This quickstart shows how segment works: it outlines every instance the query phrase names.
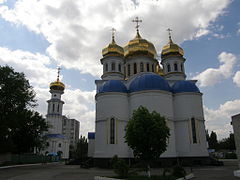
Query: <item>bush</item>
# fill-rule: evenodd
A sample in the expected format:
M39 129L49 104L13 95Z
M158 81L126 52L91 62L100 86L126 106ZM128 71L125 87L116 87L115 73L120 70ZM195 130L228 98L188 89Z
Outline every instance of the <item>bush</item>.
M176 177L177 178L185 177L186 176L186 172L182 166L178 165L176 165L173 169L172 175Z
M230 153L226 153L225 158L226 159L237 159L237 157L236 153L232 152L228 152Z
M115 173L121 178L124 178L128 176L129 170L130 169L126 162L124 160L120 159L119 159L117 155L116 155L112 158L111 163Z

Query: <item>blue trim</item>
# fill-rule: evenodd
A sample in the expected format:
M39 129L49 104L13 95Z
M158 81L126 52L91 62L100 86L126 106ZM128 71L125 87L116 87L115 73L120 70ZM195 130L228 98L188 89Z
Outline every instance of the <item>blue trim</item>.
M181 81L177 81L172 87L172 92L175 93L189 92L193 92L200 93L200 91L198 87L197 88L196 84L191 81L187 81L183 80Z
M127 93L127 89L125 85L119 80L109 80L105 82L104 82L100 88L99 89L98 93L111 92L116 92Z
M158 75L154 73L143 73L145 74L141 74L134 79L131 83L129 87L129 92L134 92L146 90L159 90L170 91L171 89L169 85L165 79L159 75Z
M48 138L57 138L62 139L66 138L64 135L60 134L46 134L45 136Z
M88 132L88 139L95 139L95 132Z

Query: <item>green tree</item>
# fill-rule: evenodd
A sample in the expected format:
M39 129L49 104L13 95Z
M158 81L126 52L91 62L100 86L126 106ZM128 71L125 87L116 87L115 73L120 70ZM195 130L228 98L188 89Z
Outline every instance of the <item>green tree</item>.
M75 158L81 161L83 161L87 159L88 147L87 137L86 139L85 136L81 136L78 142L77 143L76 151L75 156Z
M230 133L228 138L225 138L220 141L219 142L219 149L232 150L236 150L235 142L234 138L234 134L232 133Z
M133 151L135 157L140 159L146 163L147 165L148 176L150 177L150 162L155 159L158 159L162 153L166 151L167 145L167 141L170 135L170 131L166 124L165 118L155 111L154 110L151 114L146 107L140 106L138 109L133 112L133 116L132 117L129 121L126 127L126 130L125 139L129 147L131 147Z
M213 149L217 150L218 149L218 145L217 136L216 132L212 131L208 140L209 148L209 149Z
M28 81L23 73L15 72L14 69L8 66L0 66L0 148L0 153L9 152L15 152L19 153L24 152L32 152L34 147L41 148L43 139L41 136L42 131L46 130L47 128L46 122L44 120L38 113L28 109L36 107L35 93L33 89L30 85Z

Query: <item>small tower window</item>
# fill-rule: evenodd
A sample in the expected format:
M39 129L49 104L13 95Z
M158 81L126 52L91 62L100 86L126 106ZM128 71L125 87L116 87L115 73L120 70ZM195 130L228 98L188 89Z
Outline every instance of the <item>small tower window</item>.
M54 103L52 107L54 108L52 108L54 113L55 109L55 105Z
M137 65L138 64L134 63L134 74L138 73L137 72Z
M59 103L57 107L57 112L59 112L59 107L60 109Z
M150 68L149 67L149 63L147 63L147 72L151 71L149 70Z
M178 71L178 68L177 63L174 63L174 71Z
M105 66L105 70L108 71L108 64L106 62Z
M128 76L130 76L130 64L128 64Z
M111 118L110 123L110 144L115 144L115 119L113 118Z
M141 61L140 66L140 72L143 72L144 70L143 63Z
M183 73L183 64L181 64L181 70Z
M152 72L155 72L154 64L152 64Z
M112 63L111 65L112 67L111 66L112 71L115 71L115 63Z
M193 143L197 143L196 129L196 123L195 118L191 118L191 122L192 132L192 137Z
M118 71L121 72L121 64L119 64L118 67Z
M58 147L61 147L61 143L60 144L59 142Z
M170 72L171 70L170 64L168 64L167 67L167 72Z

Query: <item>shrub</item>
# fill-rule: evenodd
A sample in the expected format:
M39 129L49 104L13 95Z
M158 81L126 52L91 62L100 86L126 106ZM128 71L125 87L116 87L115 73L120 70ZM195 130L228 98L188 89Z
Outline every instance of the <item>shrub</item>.
M111 163L115 173L121 178L124 178L128 176L129 170L130 169L126 162L124 160L120 159L119 159L117 155L116 155L112 158Z
M185 177L186 176L186 172L182 166L178 165L176 165L173 169L172 175L178 178Z

